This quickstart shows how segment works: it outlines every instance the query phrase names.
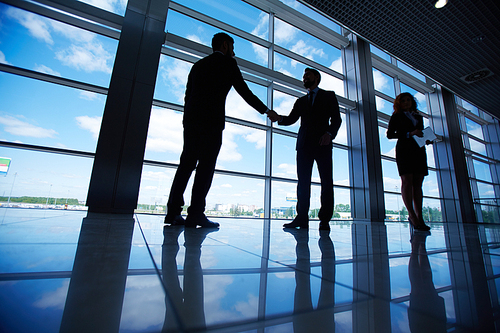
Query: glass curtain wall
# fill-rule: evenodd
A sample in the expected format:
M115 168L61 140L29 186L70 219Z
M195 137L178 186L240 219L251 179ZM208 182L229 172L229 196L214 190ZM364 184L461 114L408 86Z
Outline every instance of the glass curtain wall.
M474 204L477 218L479 222L492 223L500 223L499 209L500 205L499 197L500 193L500 182L498 176L499 165L498 146L498 120L462 99L456 96L457 112L459 117L463 143L465 152L471 188L474 200Z
M86 209L85 204L94 155L119 37L119 28L127 1L94 12L99 12L100 20L92 20L76 7L71 14L46 7L35 2L17 1L16 6L0 3L0 101L0 155L4 166L0 180L2 191L0 200L13 206L22 205L30 207ZM83 10L93 8L84 4Z
M379 133L382 161L384 193L386 212L386 219L390 221L407 221L408 213L403 203L401 195L401 180L398 173L395 156L395 150L396 140L389 140L386 135L388 123L393 111L393 103L396 96L404 92L408 92L413 95L417 102L417 107L424 119L424 127L432 126L430 119L428 96L433 90L432 86L428 85L424 76L376 47L371 46L373 67L373 75L376 105L378 113L379 127ZM437 171L435 163L433 146L429 144L426 148L429 175L424 178L423 189L424 198L423 204L424 221L429 222L442 222L440 195L437 180Z
M183 0L171 3L167 17L167 40L162 51L149 130L139 198L138 211L164 213L169 191L182 149L182 113L187 76L193 63L212 51L210 46L212 35L223 30L235 39L235 51L238 63L251 90L271 108L284 115L289 113L296 99L306 93L301 81L305 67L314 67L321 71L322 77L321 88L335 91L344 102L344 85L342 43L344 39L339 33L341 28L329 21L330 32L335 38L321 38L313 32L323 30L316 21L313 25L294 5L290 7L280 3L275 4L272 12L257 3L232 0L219 4ZM264 217L265 202L270 202L272 218L291 218L295 217L296 193L296 179L295 144L299 123L284 128L273 124L245 103L241 97L232 89L228 96L226 104L226 123L221 151L217 161L216 172L207 200L207 216L222 216ZM342 110L343 124L334 143L334 175L337 218L350 218L350 195L347 153L347 132L344 103ZM320 197L319 175L315 168L313 175L313 184L310 215L312 219L317 217ZM193 176L185 192L186 207L189 206ZM270 194L266 195L266 182L270 182L271 188ZM270 153L272 157L268 167L265 159ZM307 8L311 15L320 18L319 14Z

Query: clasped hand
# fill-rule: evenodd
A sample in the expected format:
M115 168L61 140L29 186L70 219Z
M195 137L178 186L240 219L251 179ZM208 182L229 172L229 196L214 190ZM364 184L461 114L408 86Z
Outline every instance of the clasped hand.
M279 121L281 118L281 116L277 114L274 110L269 110L267 113L268 118L273 122Z

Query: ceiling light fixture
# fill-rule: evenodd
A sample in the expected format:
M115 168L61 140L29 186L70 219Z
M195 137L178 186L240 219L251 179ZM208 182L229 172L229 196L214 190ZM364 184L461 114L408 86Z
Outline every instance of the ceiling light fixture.
M448 2L448 0L438 0L435 4L435 8L441 8L445 6Z

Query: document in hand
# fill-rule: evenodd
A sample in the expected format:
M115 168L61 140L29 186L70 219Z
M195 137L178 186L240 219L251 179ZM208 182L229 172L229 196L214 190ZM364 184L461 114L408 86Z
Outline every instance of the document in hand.
M422 132L423 133L423 137L419 137L415 135L413 137L419 146L419 147L423 147L426 143L427 140L432 141L436 140L437 137L430 127L426 127Z

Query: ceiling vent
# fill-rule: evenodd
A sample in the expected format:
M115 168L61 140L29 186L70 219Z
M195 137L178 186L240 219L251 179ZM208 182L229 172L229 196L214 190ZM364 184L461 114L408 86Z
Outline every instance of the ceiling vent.
M492 73L488 68L483 68L460 78L462 80L469 84L473 83L493 75L493 71Z

